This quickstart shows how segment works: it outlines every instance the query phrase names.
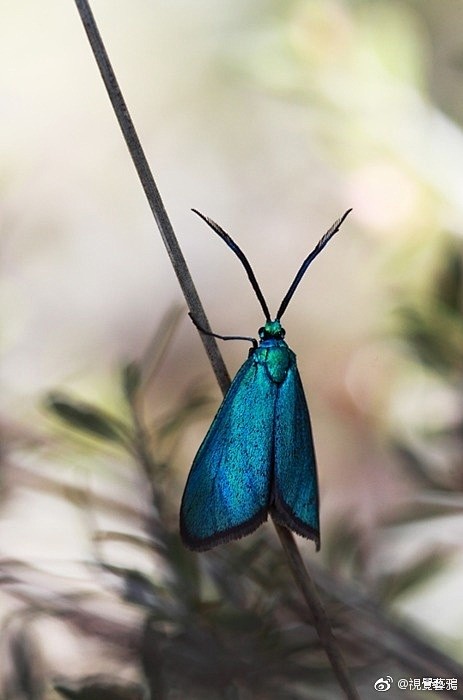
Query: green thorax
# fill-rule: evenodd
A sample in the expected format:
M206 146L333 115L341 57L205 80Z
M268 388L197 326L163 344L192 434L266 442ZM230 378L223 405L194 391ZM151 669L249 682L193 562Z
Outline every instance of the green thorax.
M271 380L280 385L286 377L289 368L295 361L295 356L284 340L285 332L278 320L274 321L267 321L263 327L259 329L260 344L253 354L255 362L264 365L267 372Z

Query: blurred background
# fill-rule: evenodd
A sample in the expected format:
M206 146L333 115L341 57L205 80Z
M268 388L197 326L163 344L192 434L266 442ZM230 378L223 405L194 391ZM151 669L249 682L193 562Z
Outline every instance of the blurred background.
M238 260L190 210L193 206L219 222L245 251L274 313L301 263L327 228L350 206L353 212L302 282L284 318L288 343L296 353L310 408L319 463L323 549L316 556L311 542L298 541L313 570L362 698L377 697L373 685L379 677L460 679L453 697L463 697L462 585L463 427L463 131L463 6L450 0L226 0L95 2L91 4L135 124L213 329L220 334L256 335L263 314ZM3 698L342 698L286 566L270 523L245 540L197 556L184 550L178 539L177 512L189 466L220 402L220 394L121 137L73 2L5 3L0 24L1 272L2 469L0 475L0 679ZM221 343L232 376L248 354L246 343ZM387 697L415 697L393 686Z

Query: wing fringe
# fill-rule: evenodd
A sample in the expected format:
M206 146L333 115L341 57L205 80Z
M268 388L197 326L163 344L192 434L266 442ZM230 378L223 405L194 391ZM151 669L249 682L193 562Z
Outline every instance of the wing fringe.
M231 541L240 539L250 534L268 519L268 507L264 507L250 519L243 523L205 538L196 538L189 533L183 522L183 517L180 521L180 533L183 542L188 549L199 552L208 550L218 545L227 543Z
M316 551L320 551L320 532L314 528L311 527L296 516L278 495L276 495L273 503L269 510L270 515L274 521L299 535L307 539L314 541L316 546Z

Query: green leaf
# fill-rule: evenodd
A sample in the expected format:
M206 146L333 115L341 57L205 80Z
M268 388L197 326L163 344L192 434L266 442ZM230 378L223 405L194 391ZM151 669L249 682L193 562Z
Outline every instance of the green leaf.
M460 316L461 312L463 285L463 270L461 246L460 241L453 237L449 237L442 255L442 259L439 263L434 283L434 291L437 302L446 306L449 310L454 312Z
M41 700L45 694L45 673L42 658L41 649L33 636L26 628L22 628L15 632L9 640L8 650L10 655L10 662L13 670L10 680L11 691L14 696L26 700Z
M399 571L384 575L381 580L377 590L378 597L385 603L390 603L398 598L408 594L418 587L428 583L432 577L441 572L444 566L448 562L449 554L433 550L427 553L407 567L403 568Z
M77 682L73 682L66 679L55 682L54 689L61 695L72 700L143 700L144 692L141 685L124 681L115 681L112 677L100 676L89 676Z
M141 374L139 366L136 362L132 362L122 367L122 384L125 395L128 400L131 402L140 385L141 378Z
M154 608L158 607L159 589L145 574L135 569L124 568L102 563L102 568L120 578L123 585L122 595L124 600L146 608Z
M396 317L399 323L398 333L407 343L421 362L437 371L446 373L461 369L463 365L463 328L460 315L449 311L444 305L433 303L421 308L405 305L396 310Z
M118 423L117 419L113 418L102 411L88 404L76 401L61 393L55 392L48 395L45 402L46 409L53 413L70 426L80 431L85 432L97 437L116 442L124 443L121 431L121 427Z

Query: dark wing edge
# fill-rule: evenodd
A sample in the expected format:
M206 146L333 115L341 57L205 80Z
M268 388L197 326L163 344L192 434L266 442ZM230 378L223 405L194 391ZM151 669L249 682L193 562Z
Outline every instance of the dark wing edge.
M272 518L276 523L283 526L301 536L314 542L316 546L316 551L320 551L320 532L305 523L296 516L294 514L284 501L276 493L273 507L269 511Z
M268 519L268 507L266 506L257 513L250 519L245 522L206 538L197 538L189 534L185 525L183 516L181 510L180 517L180 535L185 546L192 551L206 551L216 546L240 539L252 533L262 524Z

